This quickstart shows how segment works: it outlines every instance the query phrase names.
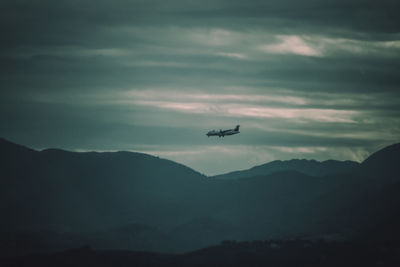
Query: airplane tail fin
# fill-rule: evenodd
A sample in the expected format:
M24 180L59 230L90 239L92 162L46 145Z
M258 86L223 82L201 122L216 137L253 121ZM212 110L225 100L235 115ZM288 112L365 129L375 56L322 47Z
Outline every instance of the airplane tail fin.
M239 131L240 124L239 126L238 124L234 130L236 131Z

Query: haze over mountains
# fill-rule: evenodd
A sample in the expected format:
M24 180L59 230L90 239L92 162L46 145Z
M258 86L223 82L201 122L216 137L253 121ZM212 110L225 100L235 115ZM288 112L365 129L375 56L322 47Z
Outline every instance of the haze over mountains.
M77 153L54 149L37 151L0 139L1 178L0 183L0 200L2 253L16 254L89 245L96 248L182 252L217 244L224 240L247 240L307 238L374 240L399 239L400 235L397 225L400 220L400 178L398 171L400 156L400 144L393 145L376 152L360 164L348 161L328 161L322 162L302 160L275 161L243 171L212 177L207 177L181 164L144 154L128 152L89 153Z

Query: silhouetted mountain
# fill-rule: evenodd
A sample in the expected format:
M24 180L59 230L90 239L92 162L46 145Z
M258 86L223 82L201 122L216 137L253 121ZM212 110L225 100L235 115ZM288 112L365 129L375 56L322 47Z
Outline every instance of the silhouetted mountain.
M395 222L400 222L400 177L397 170L400 165L400 144L396 144L385 148L373 154L369 157L357 168L350 174L334 178L335 181L343 181L340 183L336 182L332 184L331 191L326 193L316 200L313 207L318 217L323 218L325 217L326 225L333 221L332 227L337 232L349 232L353 238L365 240L366 239L383 240L400 240L400 229Z
M234 227L229 221L225 220L219 220L215 218L206 217L204 218L197 218L183 224L179 225L171 230L170 233L171 238L173 238L176 245L179 251L189 251L208 246L211 244L218 244L221 240L237 238L239 236L235 233L240 230L238 227Z
M5 267L24 266L88 266L109 267L124 266L150 267L171 266L222 266L236 267L261 266L276 266L289 267L308 266L313 267L360 266L367 267L372 266L400 266L399 243L375 243L341 242L332 242L300 240L273 240L245 242L238 242L226 240L219 245L180 255L140 252L107 250L103 251L94 250L87 246L51 254L30 255L19 257L0 259L0 264Z
M2 229L27 230L86 231L94 231L136 222L144 224L155 222L164 226L174 225L178 221L189 219L194 212L192 208L201 191L202 185L209 179L185 166L166 160L144 154L127 152L103 153L75 153L61 150L51 149L39 152L27 149L2 140L0 150L2 175L0 193L2 201L0 206L5 219L0 222ZM190 204L182 199L191 199Z
M391 146L372 155L362 163L329 161L323 162L296 160L282 162L276 161L243 172L255 175L238 179L222 179L208 178L189 168L171 161L140 153L126 152L98 153L94 152L78 153L55 149L36 151L0 139L0 165L2 172L0 183L0 228L1 232L0 246L8 249L8 255L36 251L42 251L89 245L95 248L110 249L129 249L171 252L192 250L216 244L225 239L243 240L295 238L364 239L369 235L371 240L385 240L393 232L393 239L400 238L395 222L399 221L400 200L399 196L400 182L396 172L399 165L399 145Z
M85 235L86 240L86 244L91 244L92 247L96 249L130 250L149 251L154 251L171 252L166 248L171 247L171 242L170 237L155 227L141 224L131 224L120 227L93 233L89 233Z
M393 181L400 181L399 168L400 170L400 143L394 144L384 148L373 154L368 157L361 165L360 172L364 175L372 177L380 178L381 180L386 181L390 178Z
M359 166L358 162L351 161L343 161L329 160L321 162L313 160L299 159L291 159L293 160L282 161L278 160L274 161L261 165L253 167L247 170L237 171L232 172L224 174L213 176L213 178L220 179L234 179L250 177L254 176L267 175L277 172L284 171L296 171L310 176L321 177L325 176L330 175L342 174L350 172Z
M353 213L354 217L358 218L358 224L364 227L361 238L366 239L381 240L379 241L390 240L400 240L400 177L399 173L400 167L400 143L388 146L369 156L361 165L356 174L364 184L360 200L360 204L357 212Z

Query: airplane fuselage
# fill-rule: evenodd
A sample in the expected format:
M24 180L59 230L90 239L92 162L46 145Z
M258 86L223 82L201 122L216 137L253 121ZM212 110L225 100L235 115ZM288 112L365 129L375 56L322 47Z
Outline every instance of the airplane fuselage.
M240 125L237 125L235 129L221 130L218 131L214 130L210 131L206 134L209 138L209 136L213 136L224 137L226 135L232 135L240 133L239 130Z

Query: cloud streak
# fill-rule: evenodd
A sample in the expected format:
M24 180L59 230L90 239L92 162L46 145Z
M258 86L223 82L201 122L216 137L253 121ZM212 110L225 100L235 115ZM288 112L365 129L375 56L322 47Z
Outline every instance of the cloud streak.
M321 52L316 48L305 42L301 37L297 36L276 36L280 43L265 45L260 47L261 51L269 53L284 54L294 54L308 56L321 56Z

